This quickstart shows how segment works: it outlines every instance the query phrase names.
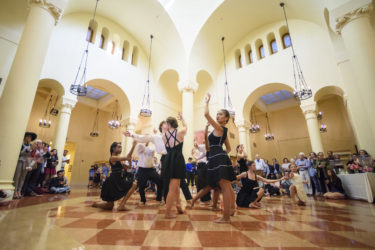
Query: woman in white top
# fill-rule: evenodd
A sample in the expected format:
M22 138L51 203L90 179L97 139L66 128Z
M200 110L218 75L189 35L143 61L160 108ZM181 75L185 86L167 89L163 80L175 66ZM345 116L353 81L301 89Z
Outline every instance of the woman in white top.
M289 158L285 158L284 157L283 162L281 166L281 171L283 175L284 176L286 175L283 173L288 172L289 172L290 163L288 159Z

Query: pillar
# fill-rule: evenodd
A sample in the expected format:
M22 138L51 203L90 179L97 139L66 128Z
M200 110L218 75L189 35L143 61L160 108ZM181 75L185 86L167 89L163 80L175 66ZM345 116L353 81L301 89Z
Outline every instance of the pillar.
M237 125L239 132L239 140L240 144L243 144L247 155L248 155L248 159L252 159L251 155L250 136L249 127L250 129L250 125L248 122L240 121L242 122L238 122Z
M348 95L349 105L355 105L358 107L351 114L356 121L362 120L361 122L357 122L359 127L354 128L357 138L360 147L368 150L371 154L375 154L375 119L372 110L375 105L375 99L372 97L375 92L375 73L374 69L375 61L375 35L371 25L370 16L373 6L371 0L352 1L348 1L330 11L330 13L334 20L333 24L338 34L340 34L344 43L353 74L352 82L345 84L355 86L354 91L348 91Z
M75 105L77 101L73 100L63 97L62 103L60 106L59 111L59 115L57 124L55 132L54 144L53 144L55 149L57 149L59 161L59 163L56 170L60 170L62 161L63 153L65 146L69 125L71 114L71 112Z
M52 31L54 27L61 15L63 7L67 1L56 1L57 5L51 1L43 0L30 0L30 9L20 41L6 82L0 102L0 189L7 190L14 190L13 184L13 177L20 149L29 118L39 80Z
M182 92L182 114L184 118L187 125L187 132L184 139L183 154L186 159L191 156L191 153L194 146L194 122L193 124L194 116L194 93L197 89L197 85L195 82L189 81L182 81L178 83L179 90Z
M317 153L320 152L324 152L324 150L320 132L320 129L317 117L316 106L317 106L315 102L314 101L310 101L306 102L302 101L300 106L302 110L306 120L308 132L309 134L312 151Z
M123 134L122 137L122 151L121 156L126 156L129 152L132 146L132 142L133 142L132 138L126 137ZM121 126L124 128L123 132L129 131L132 135L135 131L136 121L134 118L129 118L121 123L125 125Z

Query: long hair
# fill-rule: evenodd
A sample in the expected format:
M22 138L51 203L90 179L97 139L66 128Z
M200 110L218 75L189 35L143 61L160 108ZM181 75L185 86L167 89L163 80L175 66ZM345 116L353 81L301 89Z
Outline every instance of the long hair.
M220 112L221 110L224 114L226 118L228 118L226 122L227 123L228 123L230 118L230 114L228 110L226 109L220 109Z
M331 172L331 176L329 178L331 182L336 182L338 177L337 176L335 172L332 170L330 169L326 170Z
M115 149L118 145L119 144L121 143L117 142L113 142L110 147L110 154L112 155L113 154Z

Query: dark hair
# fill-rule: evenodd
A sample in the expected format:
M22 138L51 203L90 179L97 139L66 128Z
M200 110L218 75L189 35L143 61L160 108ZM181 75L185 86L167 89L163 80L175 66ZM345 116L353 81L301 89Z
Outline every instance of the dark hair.
M238 149L239 149L241 145L237 145L236 150L238 153Z
M162 127L165 122L166 124L166 121L162 120L164 121L160 122L159 127L159 132L162 133Z
M176 118L172 117L168 117L166 120L167 123L172 127L176 129L178 127L178 123Z
M289 164L289 159L285 157L283 160L283 164L285 161L286 159Z
M66 172L63 170L59 170L58 172L57 170L57 174L58 174L62 172Z
M189 157L188 160L192 160L192 157Z
M255 162L253 161L248 161L247 164L248 168L249 167Z
M50 150L51 154L53 151L56 151L56 155L58 153L57 150L58 149L54 149Z
M114 149L121 143L117 142L113 142L110 147L110 154L112 155L114 151Z
M220 109L220 111L222 111L225 115L226 118L228 118L226 122L227 123L228 123L230 116L230 114L228 110L226 109Z
M329 176L329 181L332 182L336 182L338 178L336 174L333 170L329 169L327 169L327 175L329 170L331 172L331 176Z

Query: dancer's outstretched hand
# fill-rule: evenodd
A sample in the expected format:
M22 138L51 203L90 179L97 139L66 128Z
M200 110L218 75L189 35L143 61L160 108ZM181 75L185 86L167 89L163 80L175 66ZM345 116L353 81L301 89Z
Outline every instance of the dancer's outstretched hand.
M132 134L128 131L124 132L123 131L123 135L127 137L132 137Z
M178 112L178 120L182 121L183 120L183 116L182 116L181 112Z
M209 93L208 92L205 99L206 103L209 103L211 98L211 94Z

